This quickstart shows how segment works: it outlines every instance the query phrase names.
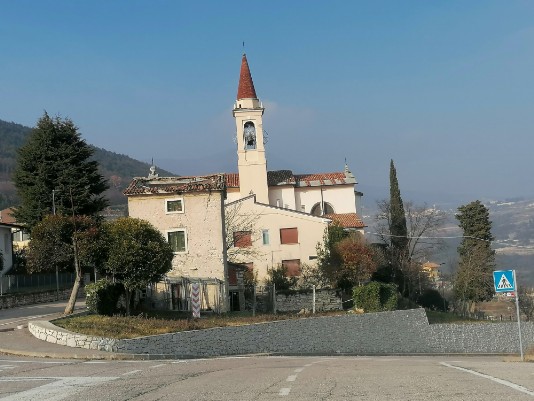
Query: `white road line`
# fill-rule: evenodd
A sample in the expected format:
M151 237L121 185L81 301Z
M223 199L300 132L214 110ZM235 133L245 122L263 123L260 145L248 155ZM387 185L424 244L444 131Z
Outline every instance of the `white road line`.
M56 361L40 361L36 360L34 361L14 360L4 360L0 359L0 362L20 363L26 363L45 364L71 364L76 363L78 362L62 361L64 362Z
M298 375L291 375L287 377L286 381L289 382L294 382L296 380L297 376Z
M289 394L291 390L291 388L281 388L279 392L280 397L281 396L285 396L289 395Z
M51 380L53 382L43 385L2 398L3 401L21 401L42 399L49 401L57 401L67 399L72 399L74 394L84 391L89 387L98 385L108 381L115 380L117 377L19 377L11 379L0 378L0 382L17 381L26 381Z
M529 395L534 396L534 392L524 387L508 381L488 375L469 369L456 366L443 362L440 363L440 364L447 367L455 369L475 375L495 382L506 386L511 388L517 391L522 392Z
M106 364L109 362L105 361L87 361L83 363L87 364Z
M156 365L150 367L148 368L152 369L160 367L166 366L166 364L160 364Z
M142 370L132 370L134 371L127 372L122 374L122 376L124 376L134 374L140 372L142 372Z
M0 365L0 369L15 369L15 366L11 365Z
M304 369L304 367L300 367L302 368L298 368L294 370L294 372L299 373L303 371Z

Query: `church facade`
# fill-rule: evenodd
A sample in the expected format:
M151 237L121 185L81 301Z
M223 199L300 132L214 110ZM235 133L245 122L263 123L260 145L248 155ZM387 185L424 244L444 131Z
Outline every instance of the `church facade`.
M232 262L244 264L251 268L260 281L266 278L269 270L281 266L286 267L290 275L299 275L303 265L315 266L317 255L317 245L322 242L325 230L333 221L348 230L363 231L364 224L356 212L356 203L361 194L355 190L356 179L347 166L339 172L304 174L295 174L290 170L268 171L263 126L263 115L265 110L257 95L246 55L242 56L237 98L232 112L236 123L238 172L225 174L227 191L226 214L231 216L240 215L251 225L248 230L239 223L230 237L233 241L234 249L229 248L229 257ZM237 248L252 247L254 252L239 252ZM227 225L227 229L232 230L232 225Z

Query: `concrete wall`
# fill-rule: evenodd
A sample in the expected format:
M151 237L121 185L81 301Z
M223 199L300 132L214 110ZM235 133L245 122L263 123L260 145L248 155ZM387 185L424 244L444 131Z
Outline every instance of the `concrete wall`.
M518 353L517 323L487 323L448 325L429 325L423 309L358 315L352 314L337 316L287 320L236 327L228 327L176 333L125 340L120 340L83 336L60 329L47 322L30 322L28 330L41 339L66 345L130 354L150 354L168 357L211 357L215 356L266 353L272 354L327 355L347 354L356 355L381 355L402 354L455 353L503 354ZM534 346L534 323L523 323L523 343L525 349Z

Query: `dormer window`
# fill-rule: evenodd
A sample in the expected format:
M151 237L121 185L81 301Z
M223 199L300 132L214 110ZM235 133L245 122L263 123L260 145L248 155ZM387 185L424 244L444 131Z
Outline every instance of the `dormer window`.
M244 128L244 146L245 150L251 150L256 149L256 132L255 127L253 122L249 121L245 123Z

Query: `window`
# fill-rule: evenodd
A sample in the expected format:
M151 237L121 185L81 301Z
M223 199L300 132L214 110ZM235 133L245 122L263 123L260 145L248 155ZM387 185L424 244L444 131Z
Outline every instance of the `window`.
M262 231L262 239L263 245L269 245L269 230L265 229L263 230Z
M296 228L284 228L280 229L280 243L283 244L297 244L298 242L298 229Z
M183 198L178 198L180 199L170 199L165 201L166 203L166 213L184 213L183 202Z
M286 273L287 277L295 277L300 276L301 272L300 267L300 259L293 259L291 260L282 260L282 267L286 269Z
M256 149L256 132L255 127L253 122L249 121L245 123L244 128L244 136L245 150L252 150Z
M326 202L323 202L324 206L324 213L321 213L321 203L319 202L314 205L311 210L310 214L317 216L319 216L327 214L333 214L335 213L333 208L332 205Z
M237 231L233 233L234 247L241 248L253 246L252 245L251 231Z
M186 232L183 228L179 230L167 232L168 241L174 253L187 253L187 237Z

